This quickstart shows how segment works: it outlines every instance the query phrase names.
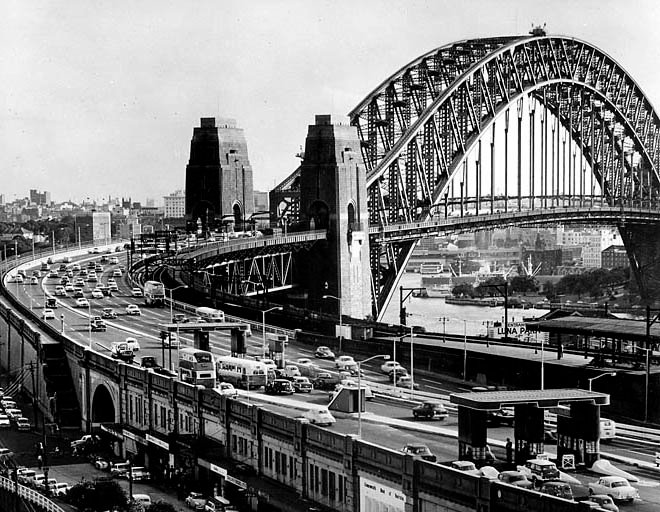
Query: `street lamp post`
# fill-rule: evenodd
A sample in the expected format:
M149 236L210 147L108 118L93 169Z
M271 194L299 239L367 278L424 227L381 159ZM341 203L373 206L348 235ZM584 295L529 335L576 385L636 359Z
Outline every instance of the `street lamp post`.
M364 360L357 362L358 368L358 439L360 439L362 434L362 424L361 417L363 402L362 398L363 394L361 386L361 364L377 358L381 358L385 360L389 360L391 356L385 354L378 355L372 356Z
M467 322L464 318L463 322L464 324L464 347L463 368L463 381L467 381L467 337L466 333L467 331L466 326Z
M411 325L410 328L410 374L411 379L410 380L410 388L411 400L414 396L414 359L413 355L414 355L413 351L414 345L414 329L413 331L414 326Z
M323 299L327 299L329 298L334 299L338 302L339 322L339 353L341 354L342 350L343 330L343 322L341 306L342 305L341 301L341 297L339 297L332 295L327 294L322 296Z
M64 314L62 314L60 315L61 325L61 333L64 334L64 318L65 320Z
M608 373L603 373L591 378L588 378L588 390L592 392L592 382L597 379L606 376L610 376L614 377L618 374L615 372L606 372Z
M266 359L267 349L266 341L265 324L265 314L272 311L277 310L282 311L284 307L278 306L265 310L261 311L262 315L262 356Z
M91 305L88 301L88 323L89 343L89 348L91 351L92 347L92 322L91 309Z

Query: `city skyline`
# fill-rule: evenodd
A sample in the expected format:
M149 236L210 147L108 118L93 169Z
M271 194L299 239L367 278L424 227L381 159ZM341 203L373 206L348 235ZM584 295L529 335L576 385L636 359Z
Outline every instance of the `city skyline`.
M27 196L29 189L49 191L55 201L108 197L129 197L141 203L148 197L162 203L162 197L183 187L193 127L205 116L234 118L245 131L250 159L253 164L255 190L269 190L298 167L296 155L316 114L327 113L344 115L384 79L411 60L433 48L461 39L484 36L526 34L533 24L547 24L547 33L573 36L599 46L631 74L654 105L660 104L660 71L646 64L659 54L654 28L660 9L649 1L636 4L634 9L612 2L527 2L510 0L502 2L465 1L459 11L449 2L326 2L312 5L292 0L279 3L202 2L193 13L185 2L143 2L138 5L96 6L79 0L56 6L46 2L13 3L3 21L4 49L1 63L6 82L0 153L5 201Z

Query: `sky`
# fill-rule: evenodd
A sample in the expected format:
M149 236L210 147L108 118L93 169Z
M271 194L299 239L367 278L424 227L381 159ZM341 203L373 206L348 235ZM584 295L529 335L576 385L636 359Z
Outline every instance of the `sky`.
M299 164L296 155L316 114L331 113L341 119L380 83L405 64L432 49L465 38L526 34L533 24L547 24L546 32L580 38L611 55L635 79L655 107L660 107L660 3L655 0L424 0L236 0L65 0L4 0L0 9L0 192L7 201L28 196L30 188L50 192L53 201L130 197L135 201L162 197L184 186L192 132L201 117L230 117L244 129L256 190L268 191L290 174Z

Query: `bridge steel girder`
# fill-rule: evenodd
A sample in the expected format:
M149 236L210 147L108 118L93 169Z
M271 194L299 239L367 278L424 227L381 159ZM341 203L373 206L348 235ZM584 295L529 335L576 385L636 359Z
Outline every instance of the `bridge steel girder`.
M464 163L467 156L500 115L523 98L534 98L545 109L557 117L564 128L570 130L570 139L581 152L599 184L603 185L603 203L629 205L634 201L652 201L660 196L660 122L657 114L636 83L611 57L584 41L560 36L528 36L467 40L450 44L427 53L403 67L379 86L349 114L352 123L357 126L366 167L372 221L384 225L429 219L443 194L453 189L453 177L463 171L466 191L469 172ZM409 240L378 245L375 239L371 242L375 317L381 317L414 246ZM558 160L550 191L560 181ZM433 170L429 162L429 153L436 156ZM601 112L596 124L596 110Z

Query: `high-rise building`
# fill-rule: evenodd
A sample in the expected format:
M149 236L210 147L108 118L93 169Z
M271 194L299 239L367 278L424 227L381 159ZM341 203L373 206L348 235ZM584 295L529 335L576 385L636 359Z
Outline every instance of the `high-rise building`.
M185 194L182 190L178 190L168 196L164 196L164 218L183 218L185 215Z

